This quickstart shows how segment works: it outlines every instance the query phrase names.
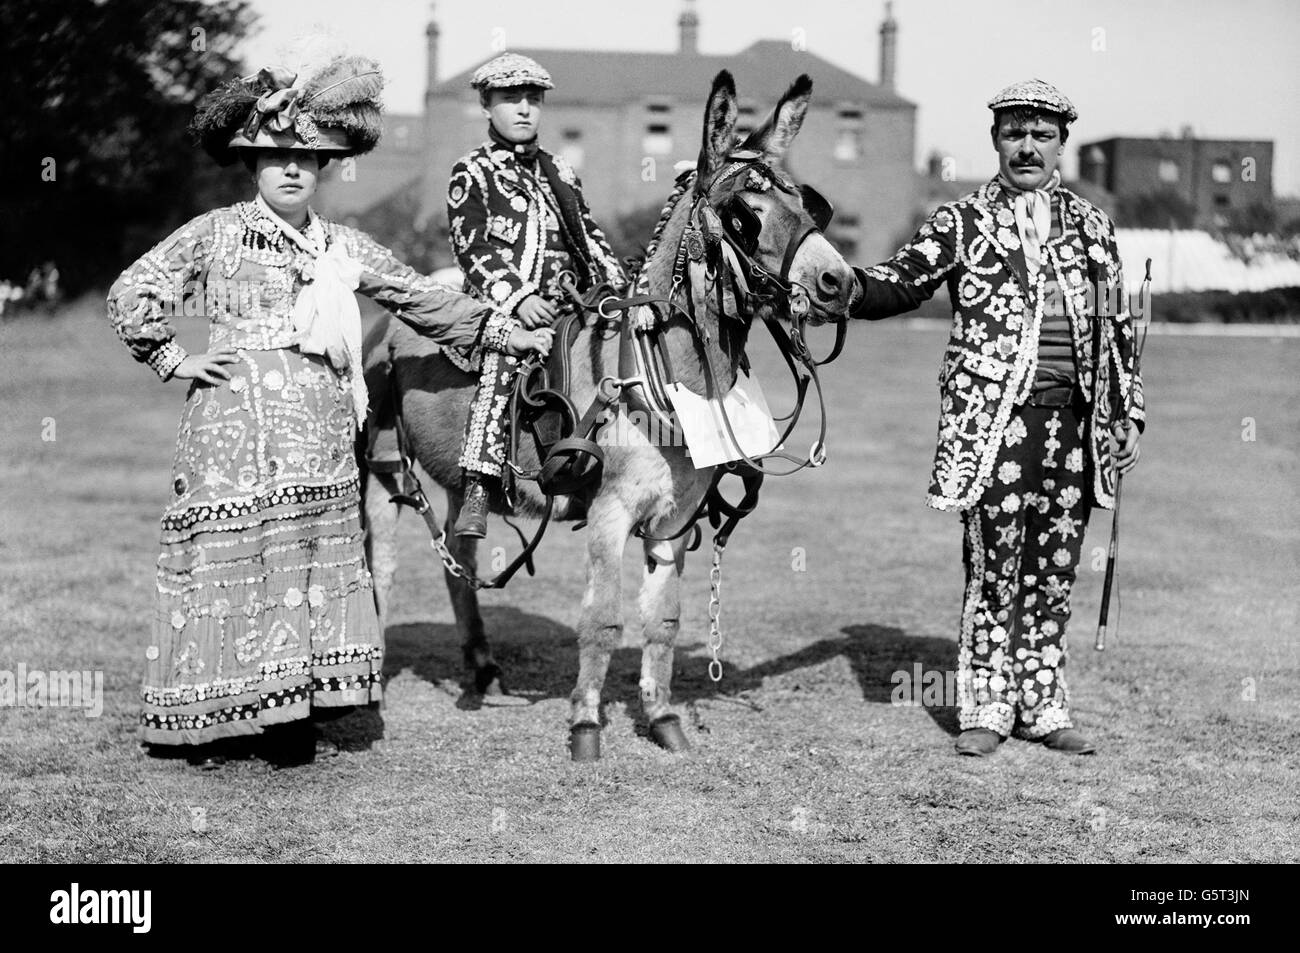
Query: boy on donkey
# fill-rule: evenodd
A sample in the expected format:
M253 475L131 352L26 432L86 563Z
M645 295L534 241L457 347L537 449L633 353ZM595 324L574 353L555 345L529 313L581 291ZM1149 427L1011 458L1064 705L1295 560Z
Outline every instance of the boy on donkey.
M520 54L506 53L478 68L470 83L479 92L483 115L489 122L489 140L454 164L447 197L452 249L466 278L465 290L529 329L550 327L565 308L560 278L566 271L576 276L580 290L606 282L616 293L624 290L628 280L588 209L579 180L568 162L538 145L538 134L546 90L555 88L550 75L540 64ZM484 537L489 496L484 481L501 477L506 436L503 423L518 362L498 349L484 352L479 386L471 407L460 463L464 481L464 502L454 529L457 536Z

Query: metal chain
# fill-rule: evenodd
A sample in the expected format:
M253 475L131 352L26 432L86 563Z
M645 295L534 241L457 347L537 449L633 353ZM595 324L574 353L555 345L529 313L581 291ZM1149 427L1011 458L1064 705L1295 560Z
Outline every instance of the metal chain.
M721 609L720 595L721 581L721 560L724 546L715 543L710 574L710 599L708 609L710 624L709 642L708 644L712 657L708 667L709 676L713 682L719 683L723 676L723 669L719 654L722 647L722 636L720 623Z
M447 534L444 528L437 537L432 540L431 544L435 552L441 560L446 570L452 575L465 581L472 589L477 590L487 588L489 584L458 562L446 545L446 538Z

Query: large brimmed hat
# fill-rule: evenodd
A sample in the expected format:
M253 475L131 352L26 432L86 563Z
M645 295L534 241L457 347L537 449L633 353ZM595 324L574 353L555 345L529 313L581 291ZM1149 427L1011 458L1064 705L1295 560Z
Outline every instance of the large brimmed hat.
M1004 89L989 101L988 105L995 113L1001 110L1017 108L1030 108L1061 115L1067 124L1077 119L1077 112L1069 99L1052 85L1040 79L1032 79L1016 83Z
M283 66L263 68L256 75L231 81L201 99L189 130L196 140L221 166L234 162L240 149L298 149L329 153L335 156L358 155L372 150L380 140L383 78L377 62L361 56L335 55L299 69Z
M518 53L504 53L481 66L471 75L471 87L481 92L492 89L510 88L524 86L535 86L545 90L555 88L549 72L533 59Z

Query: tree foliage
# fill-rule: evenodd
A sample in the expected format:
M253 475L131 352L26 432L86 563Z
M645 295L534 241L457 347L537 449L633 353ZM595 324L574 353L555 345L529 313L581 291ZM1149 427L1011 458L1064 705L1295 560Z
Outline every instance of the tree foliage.
M628 258L642 258L662 210L661 204L652 204L636 209L618 216L612 222L602 223L612 250L617 258L621 260Z
M8 90L5 138L0 160L0 277L18 277L46 260L58 264L65 286L74 291L107 279L168 230L201 211L229 200L241 186L238 176L218 170L189 142L186 131L196 99L242 70L234 51L254 21L244 0L6 0L0 7L0 83Z
M1228 230L1241 235L1271 234L1278 230L1278 218L1274 207L1262 202L1258 202L1242 207L1233 209L1228 216Z
M1171 228L1186 229L1194 226L1196 218L1196 209L1178 194L1169 190L1122 197L1118 200L1115 217L1118 227L1167 229Z

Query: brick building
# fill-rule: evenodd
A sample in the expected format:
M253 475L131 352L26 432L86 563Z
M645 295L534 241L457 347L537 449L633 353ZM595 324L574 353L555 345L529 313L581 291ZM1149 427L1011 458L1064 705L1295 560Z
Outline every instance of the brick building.
M567 158L578 171L597 220L603 222L650 207L658 209L672 186L674 164L698 155L704 103L713 76L724 67L735 75L741 108L740 128L757 126L795 76L807 72L814 81L813 99L801 132L786 160L795 178L813 184L837 206L832 239L853 262L872 262L890 254L908 233L918 198L918 179L914 171L916 106L894 91L896 23L888 10L879 31L881 82L872 83L784 40L761 40L731 55L703 54L697 49L699 18L692 0L687 0L678 18L679 48L670 53L514 48L544 64L557 84L547 95L541 137L544 145ZM445 188L453 162L486 139L486 123L468 77L485 59L445 80L437 81L440 31L435 21L425 30L429 82L423 116L388 115L379 149L356 163L354 182L339 174L323 194L322 211L343 218L358 216L382 202L398 202L414 210L418 226L446 230Z
M1080 178L1107 190L1118 202L1164 192L1174 194L1193 210L1195 228L1223 228L1232 214L1259 204L1271 210L1275 207L1272 184L1273 146L1272 141L1199 139L1186 130L1181 138L1138 138L1118 137L1083 144L1079 148Z

